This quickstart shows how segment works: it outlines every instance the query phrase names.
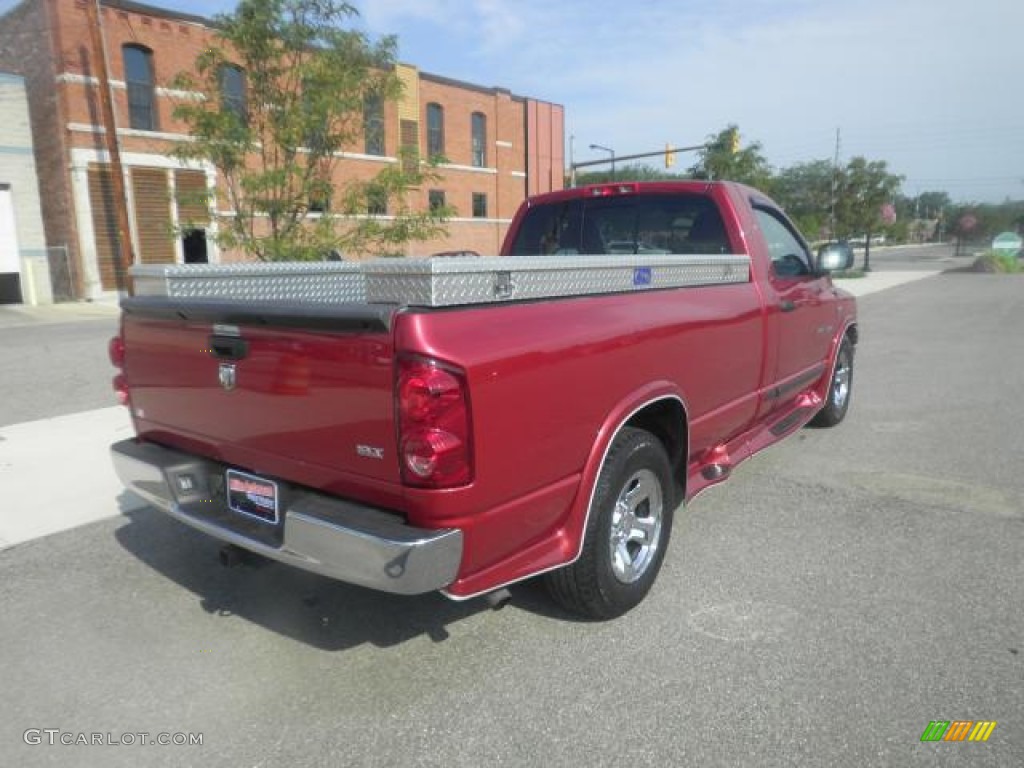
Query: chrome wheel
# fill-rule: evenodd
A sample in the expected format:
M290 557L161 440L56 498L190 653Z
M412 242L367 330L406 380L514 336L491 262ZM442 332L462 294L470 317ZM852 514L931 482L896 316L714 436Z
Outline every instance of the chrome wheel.
M839 357L833 378L831 390L832 406L838 410L843 408L849 395L852 369L851 362L848 353L843 352Z
M655 473L648 469L640 469L632 474L621 489L612 511L609 543L612 572L618 581L625 584L633 583L642 577L658 552L664 512L664 502L661 485Z

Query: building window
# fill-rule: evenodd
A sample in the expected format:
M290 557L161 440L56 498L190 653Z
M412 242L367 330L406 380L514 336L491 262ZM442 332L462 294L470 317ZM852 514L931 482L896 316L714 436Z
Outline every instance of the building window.
M427 106L427 156L432 158L444 155L445 148L444 135L444 109L438 104L430 102Z
M474 218L487 218L487 195L482 193L473 193L472 198L472 214Z
M428 194L429 204L429 210L432 212L436 212L445 207L446 202L445 197L445 192L442 190L430 190Z
M486 167L487 159L486 151L487 135L487 119L485 115L479 112L472 113L472 134L471 138L472 150L472 165L475 167Z
M385 156L385 127L383 98L378 94L370 94L364 101L364 121L365 155Z
M382 216L387 215L387 196L383 189L376 188L370 188L367 193L367 214L373 216Z
M242 68L232 64L222 65L219 71L219 81L221 97L221 109L235 114L242 124L248 124L246 96L245 73Z
M122 50L125 78L127 89L129 112L129 124L132 129L152 131L157 130L157 123L154 93L154 82L152 56L152 51L147 48L136 45L125 45Z

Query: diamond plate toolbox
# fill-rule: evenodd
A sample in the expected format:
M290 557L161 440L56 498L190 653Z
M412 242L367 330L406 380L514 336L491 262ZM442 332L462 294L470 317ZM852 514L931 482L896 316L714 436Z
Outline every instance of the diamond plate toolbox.
M365 280L358 262L277 262L273 263L246 263L215 265L200 264L178 265L139 265L131 268L135 295L183 298L326 303L361 303L366 301Z
M370 302L395 303L414 306L435 307L634 291L664 288L690 287L750 282L750 260L748 255L659 255L508 257L456 257L429 259L382 259L363 263L362 270L366 278L366 300Z

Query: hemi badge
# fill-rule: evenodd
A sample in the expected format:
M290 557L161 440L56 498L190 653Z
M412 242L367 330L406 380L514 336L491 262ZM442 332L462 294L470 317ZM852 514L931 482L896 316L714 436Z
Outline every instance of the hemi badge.
M359 457L370 458L379 460L383 460L384 456L384 449L361 444L356 446L356 452Z

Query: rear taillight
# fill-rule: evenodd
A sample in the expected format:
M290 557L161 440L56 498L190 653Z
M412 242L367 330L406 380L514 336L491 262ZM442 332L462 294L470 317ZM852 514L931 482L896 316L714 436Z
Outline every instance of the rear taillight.
M610 184L593 185L587 189L591 197L605 197L632 194L635 194L638 190L638 185L635 183L614 183Z
M125 344L122 336L116 336L110 339L108 346L108 352L109 358L113 366L120 369L124 367L125 353Z
M124 406L129 406L129 393L127 381L127 377L122 373L117 375L113 378L112 383L118 403Z
M448 488L469 484L473 478L470 414L465 372L428 359L400 358L397 365L396 402L399 450L403 483L408 485L429 488Z
M108 353L111 363L117 368L122 370L112 379L112 386L114 390L119 404L129 406L129 392L127 378L123 372L123 368L125 363L125 346L123 337L119 335L112 338L108 345Z

